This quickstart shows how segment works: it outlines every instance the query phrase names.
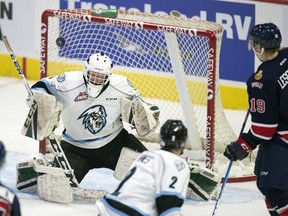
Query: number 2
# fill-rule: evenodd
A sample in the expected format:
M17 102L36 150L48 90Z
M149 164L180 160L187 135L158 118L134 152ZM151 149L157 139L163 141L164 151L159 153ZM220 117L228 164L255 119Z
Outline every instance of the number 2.
M176 176L174 176L171 178L172 182L169 186L169 187L174 189L176 187L174 186L177 181L178 180Z

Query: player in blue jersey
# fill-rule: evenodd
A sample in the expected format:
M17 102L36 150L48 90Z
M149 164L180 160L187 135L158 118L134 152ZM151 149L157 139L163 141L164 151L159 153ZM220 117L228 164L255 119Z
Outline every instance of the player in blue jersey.
M257 177L257 184L258 188L265 196L266 206L271 216L288 216L288 170L287 166L288 160L288 82L288 49L281 47L282 36L278 27L272 23L265 23L254 26L250 32L249 39L249 45L252 49L257 57L262 62L255 73L251 75L247 81L247 88L249 99L249 105L252 124L248 133L242 133L237 141L233 142L227 146L224 155L231 160L243 160L249 153L259 145L254 172Z
M21 216L20 206L19 201L15 193L11 190L5 186L0 182L0 215L7 216ZM0 140L0 168L2 168L2 167L5 162L6 152L4 144Z

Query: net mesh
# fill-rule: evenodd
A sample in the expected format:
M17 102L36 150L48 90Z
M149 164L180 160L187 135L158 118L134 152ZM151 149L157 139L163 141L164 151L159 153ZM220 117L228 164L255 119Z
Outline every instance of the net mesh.
M142 98L150 103L157 104L160 109L160 126L168 119L182 119L188 128L192 125L196 128L198 137L189 137L187 148L194 150L205 150L207 131L207 98L210 73L215 72L214 80L216 85L215 90L215 106L213 111L215 119L212 123L214 130L214 151L222 153L226 145L237 138L226 118L222 106L219 89L219 62L223 28L216 23L179 17L120 11L116 11L117 18L107 18L102 22L91 21L89 15L101 15L101 11L81 10L65 11L55 11L48 19L47 27L48 31L48 38L46 46L48 56L44 62L48 63L46 72L41 76L51 76L70 71L82 71L84 62L92 54L102 51L113 60L115 74L125 75L132 83L134 87L140 90ZM176 33L177 43L180 55L175 59L171 59L167 42L166 33L172 31ZM211 43L215 43L216 51L215 55L216 67L211 69L209 59ZM181 82L177 81L177 74L172 62L182 62L183 68ZM159 128L155 133L144 138L140 138L150 142L159 142ZM211 41L206 35L202 36L196 32L202 32L215 35L216 41ZM157 30L143 27L143 23L158 25ZM77 14L87 15L87 18L77 18ZM200 139L200 144L196 144L196 139ZM183 85L187 91L182 92ZM189 110L187 115L184 110ZM73 17L71 12L76 13Z

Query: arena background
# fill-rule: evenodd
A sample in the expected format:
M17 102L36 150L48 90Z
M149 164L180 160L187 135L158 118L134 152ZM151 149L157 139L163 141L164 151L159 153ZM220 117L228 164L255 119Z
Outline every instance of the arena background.
M284 27L284 22L288 17L288 5L285 5L285 1L277 0L273 4L266 1L251 1L247 0L237 1L195 0L185 0L169 1L169 5L166 0L139 0L135 1L115 0L40 0L0 0L0 36L5 35L9 38L12 47L28 80L38 80L40 77L39 69L41 13L46 9L63 9L84 8L121 9L164 14L168 14L171 10L176 9L189 18L194 18L212 21L223 25L225 30L222 43L220 59L220 73L221 85L220 87L221 97L224 108L233 109L247 109L248 106L245 82L248 77L255 69L259 64L258 60L254 58L254 53L248 50L247 37L252 26L256 23L269 22L273 22L278 25L282 33L283 39L283 45L288 45L288 29ZM0 41L0 76L14 77L18 77L17 73L3 43Z

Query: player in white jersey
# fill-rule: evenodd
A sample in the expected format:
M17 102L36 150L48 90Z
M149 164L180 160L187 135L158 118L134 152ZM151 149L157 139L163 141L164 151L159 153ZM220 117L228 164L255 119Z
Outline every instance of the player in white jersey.
M134 101L140 98L140 94L138 90L134 88L126 77L119 75L112 74L113 65L111 59L103 53L98 53L90 56L85 64L83 72L67 72L51 78L45 78L32 85L32 92L40 91L56 97L57 101L60 101L64 105L61 112L64 129L62 136L61 145L79 183L92 168L108 168L114 170L122 148L127 147L139 152L147 150L145 146L134 136L130 134L124 129L121 117L121 103L122 99Z
M180 120L167 120L161 128L160 132L162 141L161 142L161 150L147 151L143 152L132 164L124 179L120 183L117 188L113 193L105 195L102 199L96 201L96 206L100 216L115 216L124 215L145 216L168 215L181 215L181 206L183 205L186 195L189 178L189 170L187 162L182 158L179 157L183 151L187 137L187 129Z

